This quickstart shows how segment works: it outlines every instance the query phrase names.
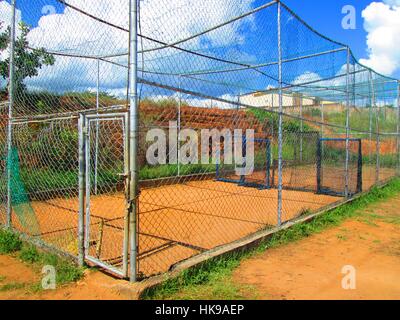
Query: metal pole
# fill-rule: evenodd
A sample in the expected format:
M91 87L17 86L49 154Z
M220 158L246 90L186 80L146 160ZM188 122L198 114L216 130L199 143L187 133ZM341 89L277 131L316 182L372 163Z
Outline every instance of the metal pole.
M97 118L96 123L96 128L95 149L95 156L94 171L95 169L94 176L94 188L95 188L94 192L97 196L98 190L98 161L99 141L99 121ZM101 60L97 59L97 71L96 92L96 107L97 115L99 110L100 105L99 96L100 92L100 61Z
M302 163L303 159L303 133L304 129L303 116L303 97L301 94L300 101L300 137L300 160Z
M177 152L178 160L177 164L178 168L178 176L179 178L181 173L180 170L181 170L180 165L181 161L180 145L180 141L181 123L181 105L182 101L181 94L181 90L179 90L178 95L179 95L178 112L178 121L177 140ZM179 76L179 89L181 89L181 76Z
M85 122L84 115L80 114L78 127L79 129L79 205L78 228L78 257L79 265L82 266L84 265L85 254L84 245L84 228L85 206L85 127L84 129Z
M370 99L369 118L369 160L371 163L372 159L372 148L373 122L373 104L374 104L373 100L373 96L372 77L372 73L373 72L369 71L369 77L371 96L370 94L371 99Z
M138 175L138 163L137 159L138 147L139 123L139 110L137 90L138 48L137 28L138 10L138 0L130 0L130 5L129 52L129 100L130 106L129 125L130 153L129 162L130 166L129 183L130 190L129 191L129 201L130 215L129 219L130 241L130 282L137 282L137 221Z
M397 174L400 175L400 81L398 81L397 96L397 154L398 158L397 165Z
M11 4L12 6L11 28L10 41L10 56L9 79L9 100L7 138L7 211L6 224L7 228L12 228L12 210L11 187L11 168L12 136L12 125L11 121L13 117L13 112L15 93L15 49L16 27L16 0L12 0Z
M129 265L129 234L130 212L128 205L125 210L124 225L124 233L123 256L123 275L127 278L129 271L128 272ZM128 173L130 171L129 164L129 142L128 125L129 119L126 114L123 121L123 133L124 155L124 173ZM125 196L128 203L129 201L129 185L125 182Z
M380 154L379 156L380 150L380 138L379 134L380 130L379 121L379 113L378 106L376 102L375 89L374 81L372 76L372 72L370 72L371 74L371 83L372 99L372 103L374 107L375 111L376 138L376 164L375 181L377 185L379 183L380 167Z
M282 169L283 163L282 155L283 147L283 134L282 130L283 118L283 98L282 93L283 95L282 86L282 58L281 35L281 4L282 3L278 2L278 60L279 88L279 120L278 139L278 213L277 211L278 217L278 226L282 225L282 202L283 184L283 180L282 176L283 172L283 167Z
M324 103L321 103L321 138L324 138L324 124L325 120L324 107Z
M325 107L323 102L321 102L321 134L320 132L321 137L320 137L321 139L324 138L324 132L325 114ZM319 159L321 164L322 159L324 152L324 147L322 141L318 143L318 147L320 148L320 156L321 158ZM321 179L321 176L318 177Z
M350 154L349 150L350 146L350 91L350 75L349 77L350 71L350 50L351 49L347 48L347 64L346 71L347 69L346 82L346 153L345 174L345 197L348 198L349 196L349 162Z

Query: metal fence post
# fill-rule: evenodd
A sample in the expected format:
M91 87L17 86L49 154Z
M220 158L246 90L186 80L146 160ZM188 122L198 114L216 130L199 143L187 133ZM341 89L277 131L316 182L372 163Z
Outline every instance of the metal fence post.
M303 133L304 129L303 114L303 97L301 94L300 101L300 137L300 160L302 163L303 159Z
M80 266L84 265L85 254L84 243L84 228L85 206L85 145L85 130L84 128L85 124L85 120L84 115L80 114L78 125L79 135L79 205L78 228L78 261Z
M397 84L397 155L398 159L397 164L397 174L400 175L400 81L398 81Z
M10 55L9 78L9 90L8 94L9 98L8 119L7 134L7 202L6 225L7 228L12 228L12 210L11 187L11 179L12 179L10 167L11 166L12 138L12 125L13 111L15 95L15 55L16 21L16 0L12 0L11 4L12 6L11 28L10 39Z
M373 104L374 106L373 98L373 94L372 77L372 73L373 72L369 71L370 93L371 91L370 99L369 118L369 162L373 161L372 160L372 144L373 126Z
M181 175L181 163L180 158L181 160L180 143L181 123L181 114L182 100L181 85L182 77L183 76L179 75L179 82L178 89L179 89L178 93L179 97L178 110L178 121L177 126L178 124L177 137L177 155L178 159L177 163L178 177L182 176Z
M137 282L137 215L138 181L138 163L137 159L138 147L139 123L139 108L137 92L138 37L137 30L138 8L139 0L130 0L129 52L129 101L130 105L129 126L129 136L130 140L129 153L130 174L129 175L129 202L130 214L129 218L130 250L130 282Z
M350 50L351 49L347 48L347 56L346 79L346 147L345 180L345 197L348 198L349 196L349 165L350 149L349 151L350 145L350 91Z
M278 216L278 225L280 226L282 223L282 209L283 205L282 202L283 184L283 180L282 176L283 172L283 161L282 157L283 145L283 130L282 126L283 122L283 101L282 78L282 57L281 34L281 4L279 0L278 5L278 40L278 58L279 88L279 112L278 145L278 208L277 212Z
M324 138L324 128L325 116L324 111L325 113L324 107L324 103L321 103L321 138Z
M94 177L94 193L97 194L98 192L98 162L99 142L99 121L97 118L96 122L96 126L95 149ZM96 110L97 114L98 114L100 106L100 59L97 59L97 70L96 91Z
M380 130L379 121L379 112L378 107L376 102L375 89L374 80L372 76L372 71L370 71L371 81L372 102L373 107L374 105L375 113L375 123L376 129L375 127L376 143L376 160L375 179L375 183L378 184L379 183L380 169L380 154L379 156L380 150L380 138L379 134Z

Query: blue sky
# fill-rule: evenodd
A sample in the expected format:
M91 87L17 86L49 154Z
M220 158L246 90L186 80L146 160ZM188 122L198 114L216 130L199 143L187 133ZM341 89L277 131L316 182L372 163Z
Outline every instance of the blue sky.
M329 38L341 42L350 46L357 59L366 58L367 56L367 45L366 38L367 34L363 26L363 19L361 15L362 11L373 1L369 0L288 0L283 1L312 27ZM357 26L355 30L346 30L342 28L342 20L344 16L342 13L342 8L346 5L352 5L356 8L357 18Z
M51 6L55 9L57 13L62 13L64 9L64 5L59 2L55 0L38 1L26 0L17 0L17 8L21 10L23 16L23 20L31 26L33 27L37 26L37 24L41 16L43 16L42 10L44 5ZM7 0L8 3L11 0Z
M366 40L367 34L363 25L363 19L361 15L362 11L373 1L369 0L285 0L284 2L309 24L318 31L332 39L347 44L351 47L353 52L358 59L367 58L367 44ZM58 13L63 12L63 5L55 0L38 1L24 0L20 0L19 3L23 13L23 19L33 26L37 25L38 20L42 14L41 11L44 3L55 7ZM352 5L356 8L357 18L357 25L355 30L347 30L343 29L341 23L343 18L342 9L346 5ZM264 0L257 0L256 5L266 2ZM398 79L400 76L400 70L394 74ZM30 10L24 10L28 5Z
M373 21L376 7L371 6L372 0L283 0L287 5L313 28L327 37L350 46L357 59L368 59L367 34L372 35L364 29L364 20L361 15L364 9L369 7L372 14L368 21ZM276 34L275 10L271 8L255 15L256 32L252 32L252 23L242 23L239 30L224 27L219 34L202 39L197 48L200 52L216 54L231 60L255 65L277 60L276 44L270 34ZM92 30L95 25L87 25L76 17L70 20L65 16L64 25L60 22L47 29L42 24L40 30L57 30L53 36L44 37L37 33L38 45L55 50L64 50L65 43L82 44L88 45L87 52L100 55L96 50L100 48L121 48L118 43L110 44L110 39L115 39L115 34L98 32L104 25L97 25L98 29ZM303 27L290 20L290 15L284 17L287 29L283 30L284 38L287 48L282 48L287 59L297 54L304 55L332 49L329 43L313 37L311 33ZM42 71L41 84L49 81L48 76L52 77L50 82L52 86L62 88L66 85L72 89L91 88L95 86L95 68L87 63L81 63L78 68L84 72L79 79L70 79L78 67L75 62L70 64L70 68L66 68L68 62L59 58L58 65L51 68L51 72ZM285 71L286 81L291 83L304 74L309 80L315 76L328 78L341 70L346 60L344 51L342 56L321 58L295 65L287 64ZM170 68L170 72L180 72L213 69L218 67L216 62L206 62L199 58L197 63L183 54L177 52L152 63L147 54L146 70L157 71L157 67ZM23 20L32 26L36 27L46 5L51 6L59 13L64 12L64 6L55 0L17 0L18 7L22 12ZM179 23L178 29L192 33L204 30L206 21L213 26L218 22L213 22L216 16L223 18L224 12L216 9L214 13L206 13L199 5L193 12ZM211 76L207 80L225 81L245 87L239 90L260 90L274 84L259 76L255 77L249 72L243 72L243 76L238 72L235 79L225 76L219 80L219 75ZM146 31L156 38L167 42L176 41L175 37L167 38L176 34L174 23L166 14L166 20ZM342 8L346 5L353 5L357 11L356 30L345 30L342 26L343 13ZM109 87L120 85L124 93L125 70L116 82L116 71L109 69L110 73L104 72L102 82L110 81ZM394 35L399 34L397 27L398 15L392 15L392 19L387 18L387 11L383 10L376 16L384 22L388 21ZM229 11L229 17L233 17L241 13L240 9L235 9L241 2L236 0L231 2L219 2ZM99 4L98 10L102 10L105 19L112 19L110 12L104 10L98 1L85 8L91 12L93 4ZM71 24L86 31L85 33L71 33L69 29L60 27ZM383 55L389 58L391 67L400 61L400 56ZM235 42L236 30L247 39L243 44L240 40ZM149 6L146 11L153 19L159 13ZM252 5L256 7L268 2L270 0L253 0ZM84 37L90 32L98 39L88 42ZM226 87L218 89L213 86L213 90L219 90L214 94L219 96L225 93ZM277 68L271 67L267 72L277 78ZM376 54L375 65L380 66L382 58ZM192 50L193 42L182 45ZM120 24L122 20L115 16L113 22ZM397 46L393 45L389 52L397 52ZM181 0L186 2L185 6L191 5L193 0ZM387 3L391 1L399 4L400 0L381 0ZM120 0L121 7L127 4L128 0ZM393 76L400 78L400 67ZM147 25L154 25L153 20L147 19ZM378 40L376 48L378 53L381 48ZM160 25L164 26L166 32L161 32ZM125 17L126 7L121 14ZM224 45L224 38L230 42ZM295 52L292 48L298 48L299 52ZM242 1L248 5L250 1ZM49 19L45 23L48 28ZM169 5L174 6L174 0ZM65 81L67 74L69 82ZM236 90L232 85L230 90ZM197 2L193 2L193 8ZM199 15L195 14L198 9ZM47 41L42 43L43 38ZM143 2L143 6L148 2Z

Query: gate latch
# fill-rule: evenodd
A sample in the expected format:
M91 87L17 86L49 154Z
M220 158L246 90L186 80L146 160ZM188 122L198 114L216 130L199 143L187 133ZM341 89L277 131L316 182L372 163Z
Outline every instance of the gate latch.
M130 178L130 173L129 172L127 173L121 173L117 175L120 177L126 179Z

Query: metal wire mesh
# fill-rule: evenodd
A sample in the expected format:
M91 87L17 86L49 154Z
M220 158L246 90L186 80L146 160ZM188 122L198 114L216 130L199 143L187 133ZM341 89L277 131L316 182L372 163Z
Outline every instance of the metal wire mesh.
M12 225L16 229L71 254L77 254L77 243L76 234L78 210L78 202L74 201L78 194L78 144L77 123L76 119L52 120L37 122L33 121L13 123L13 147L12 154L7 157L11 178Z
M258 231L281 225L302 215L317 211L388 180L400 173L400 125L399 82L376 72L358 63L347 46L319 34L279 0L268 2L229 0L204 1L62 0L16 0L15 25L12 18L14 1L0 1L0 39L5 39L0 48L0 61L3 72L0 76L0 149L1 153L0 224L18 230L43 243L124 277L139 279L165 272L182 260L243 238ZM240 171L252 164L252 171ZM13 28L17 36L13 42Z

